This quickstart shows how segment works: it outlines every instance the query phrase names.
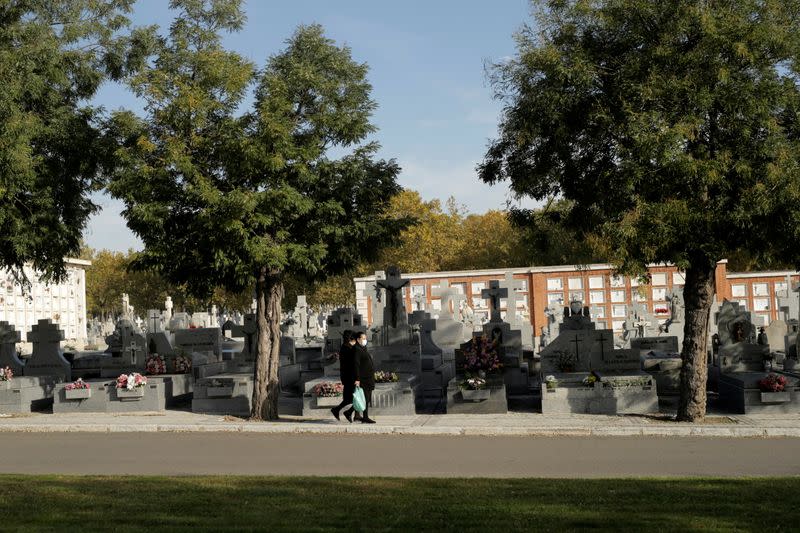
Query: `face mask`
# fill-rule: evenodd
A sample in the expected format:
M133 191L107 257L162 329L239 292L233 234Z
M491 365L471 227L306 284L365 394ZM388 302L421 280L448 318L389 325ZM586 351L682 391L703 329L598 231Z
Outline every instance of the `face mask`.
M367 344L367 340L365 339L363 339L359 342L362 347L365 347Z

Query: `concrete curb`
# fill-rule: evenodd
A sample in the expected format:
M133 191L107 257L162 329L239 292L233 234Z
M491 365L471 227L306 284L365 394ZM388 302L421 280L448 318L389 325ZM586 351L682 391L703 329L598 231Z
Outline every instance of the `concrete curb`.
M273 435L277 434L360 435L468 436L545 437L628 437L633 436L668 437L787 438L800 438L800 428L786 427L660 425L656 426L628 426L585 428L577 427L496 427L412 426L363 426L253 423L186 424L38 424L16 423L0 425L0 433L193 433L241 433Z

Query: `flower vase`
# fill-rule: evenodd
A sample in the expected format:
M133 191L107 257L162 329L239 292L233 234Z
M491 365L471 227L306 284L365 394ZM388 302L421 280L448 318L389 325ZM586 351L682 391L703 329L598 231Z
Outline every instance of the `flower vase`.
M316 396L316 403L318 407L332 407L336 406L341 403L342 397L340 396Z
M462 398L466 401L476 402L481 401L488 400L491 393L490 389L462 389Z
M65 390L65 396L66 400L78 400L87 399L91 397L91 389L74 389L70 390Z
M145 387L137 387L132 390L117 388L116 393L118 399L124 401L136 400L140 400L144 397Z

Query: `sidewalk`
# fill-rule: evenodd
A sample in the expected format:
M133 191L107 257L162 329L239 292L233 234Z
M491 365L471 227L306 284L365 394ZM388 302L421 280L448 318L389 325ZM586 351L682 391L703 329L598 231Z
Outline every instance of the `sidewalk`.
M503 415L428 415L380 417L375 425L350 424L345 421L338 422L332 418L316 419L297 417L284 417L278 422L251 422L237 417L195 414L185 411L166 411L155 413L120 414L40 414L0 416L0 432L80 432L103 433L135 432L228 432L270 434L379 434L461 436L624 436L737 437L800 437L800 414L784 415L710 415L703 424L677 423L666 418L653 416L555 415L525 413L510 413Z

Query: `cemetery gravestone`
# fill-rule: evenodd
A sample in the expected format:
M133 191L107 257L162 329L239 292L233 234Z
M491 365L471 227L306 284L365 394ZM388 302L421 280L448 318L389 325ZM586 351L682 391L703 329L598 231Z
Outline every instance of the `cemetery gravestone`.
M460 304L465 300L465 296L461 294L454 288L450 287L448 282L444 279L438 287L432 287L432 294L441 299L441 309L436 329L432 333L432 339L435 344L443 348L448 347L450 352L452 351L464 341L464 324L455 318L454 309L457 313L460 309Z
M20 332L6 321L0 321L0 369L9 366L16 377L22 375L23 367L23 363L19 358L16 349L16 343L20 342L21 338Z
M62 381L68 381L71 377L71 364L63 357L60 347L60 343L64 338L64 332L54 323L49 319L41 319L31 327L31 331L27 336L28 341L33 343L33 352L30 358L26 363L23 371L25 376L53 376Z

